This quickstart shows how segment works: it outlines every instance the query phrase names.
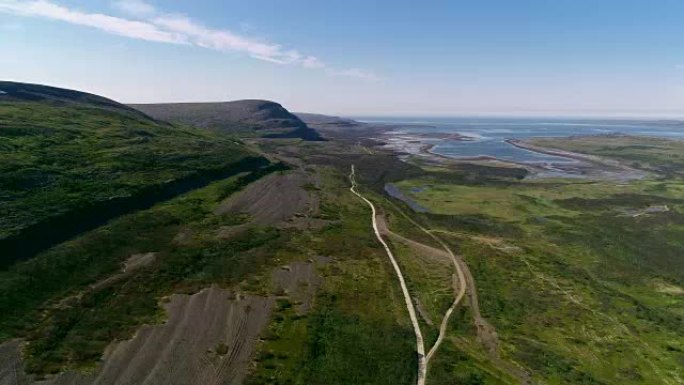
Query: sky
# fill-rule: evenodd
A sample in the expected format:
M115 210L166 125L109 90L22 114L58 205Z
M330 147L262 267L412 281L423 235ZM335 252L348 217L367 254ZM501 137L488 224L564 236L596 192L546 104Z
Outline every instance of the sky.
M291 110L348 116L557 115L563 116L684 117L684 0L423 0L240 0L0 0L0 79L45 84L99 94L126 103L223 101L250 98L274 100Z

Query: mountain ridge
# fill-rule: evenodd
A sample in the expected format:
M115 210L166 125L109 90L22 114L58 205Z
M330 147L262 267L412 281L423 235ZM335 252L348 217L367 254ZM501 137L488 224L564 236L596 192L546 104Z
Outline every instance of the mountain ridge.
M312 141L319 141L323 139L318 132L311 128L301 119L287 110L279 103L267 100L255 99L218 102L214 102L151 104L131 104L130 106L156 119L171 122L186 124L201 128L239 134L254 135L269 138L299 138Z

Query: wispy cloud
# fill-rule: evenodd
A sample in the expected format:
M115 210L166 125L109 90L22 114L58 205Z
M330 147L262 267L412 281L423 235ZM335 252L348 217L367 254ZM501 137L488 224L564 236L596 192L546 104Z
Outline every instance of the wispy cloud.
M230 31L210 29L184 16L174 15L161 15L150 20L155 26L187 36L190 41L195 45L210 49L222 51L234 51L243 52L254 58L280 64L300 64L304 65L307 58L295 50L288 50L277 44L270 43L257 40L238 35Z
M298 50L286 48L277 44L237 34L228 30L211 29L183 15L168 14L141 0L116 0L111 3L114 7L134 19L113 16L100 13L90 13L66 7L47 0L31 0L27 1L9 0L0 0L0 12L56 20L97 29L113 34L146 41L177 44L187 44L219 51L241 52L253 58L278 64L293 64L312 69L324 69L329 74L367 80L378 80L377 76L370 72L358 69L338 69L331 67L315 56L302 54Z
M139 17L143 17L152 15L157 12L155 7L143 1L139 0L115 0L112 4L114 8L124 12L132 16Z
M0 0L0 12L10 13L20 15L46 18L94 28L110 33L131 38L157 42L184 44L188 43L186 37L172 31L165 31L147 22L125 19L97 13L87 13L67 8L44 0L32 1Z

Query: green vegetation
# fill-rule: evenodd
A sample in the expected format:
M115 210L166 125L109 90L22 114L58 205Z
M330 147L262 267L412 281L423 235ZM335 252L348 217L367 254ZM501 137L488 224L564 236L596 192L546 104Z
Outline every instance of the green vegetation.
M398 327L393 319L385 316L379 319L373 315L346 314L337 308L343 305L336 303L337 297L333 295L320 299L319 310L311 316L307 345L308 350L307 363L303 373L305 380L301 384L411 384L415 382L415 355L411 353L413 347L411 329Z
M346 383L408 384L414 382L416 359L413 353L412 332L401 301L401 295L384 255L369 230L368 212L348 191L347 173L309 164L308 173L321 172L321 183L303 185L305 190L320 197L320 219L329 224L304 230L285 226L257 227L249 224L247 215L222 216L214 213L220 202L259 177L285 167L254 156L238 140L220 133L158 122L134 110L96 96L38 86L6 84L2 88L11 92L0 105L0 184L0 206L7 214L0 223L0 240L7 251L20 244L32 245L30 234L45 235L47 226L58 231L71 227L71 231L40 245L21 262L15 253L3 253L5 270L0 271L0 341L22 337L27 343L23 352L27 371L40 377L72 369L92 371L110 343L130 338L141 325L160 323L165 317L160 305L172 293L193 293L214 283L258 295L271 295L269 277L279 264L323 255L334 259L321 272L325 277L308 314L298 314L289 298L279 298L270 324L256 357L258 367L247 380L251 383L290 383L313 384ZM121 267L132 255L154 252L154 258L149 264L124 273ZM319 148L295 141L283 141L275 147L291 145L321 156L321 147L336 148L322 141ZM230 347L217 341L212 350L218 355L226 354Z
M241 217L216 216L212 211L224 198L264 174L281 167L276 167L214 183L208 187L182 196L144 211L122 217L105 226L49 250L28 261L17 264L0 274L0 340L24 335L29 339L27 369L37 373L53 373L69 368L90 366L98 360L104 349L111 341L128 338L142 323L156 323L161 317L158 301L162 296L181 291L193 292L212 283L227 285L235 284L267 263L273 251L279 248L281 236L286 237L282 230L251 228L226 239L215 236L221 227L240 223ZM124 279L103 281L120 270L122 262L134 253L157 252L157 257L152 266L135 271ZM180 244L177 239L178 233L189 234Z
M267 294L270 272L280 264L318 255L330 256L334 260L323 268L324 281L308 314L298 315L288 299L279 300L257 357L257 368L247 383L289 383L312 384L346 383L409 384L414 382L416 359L413 353L412 332L401 301L401 294L384 255L370 232L368 212L348 192L346 175L322 168L321 199L321 216L333 221L322 229L303 232L285 229L247 227L226 239L216 236L221 228L242 223L244 216L224 217L212 213L220 201L269 170L233 177L157 205L150 209L124 216L104 226L51 249L0 274L0 339L26 337L29 343L25 352L28 371L41 375L71 369L91 369L109 343L130 337L142 323L158 323L165 317L158 303L170 293L193 292L214 283L262 295ZM106 280L120 271L122 262L134 253L157 252L154 263L118 280ZM226 349L217 344L216 353Z
M384 254L370 231L369 214L366 207L358 204L357 198L349 193L347 175L325 168L322 183L322 215L336 222L313 235L296 239L292 251L300 255L281 255L281 259L302 258L300 254L329 256L334 259L322 269L324 280L310 313L302 316L295 313L291 307L279 305L257 359L257 368L246 381L250 384L415 384L416 364L413 336L398 285Z
M523 168L464 163L441 167L433 163L402 162L392 155L362 148L355 142L251 141L270 157L292 162L287 167L253 155L238 141L223 134L161 123L114 102L82 94L29 98L16 97L0 105L0 207L6 214L0 221L0 241L17 238L42 225L88 219L86 228L72 227L79 235L42 244L34 258L7 265L0 273L0 341L21 337L28 342L24 351L27 371L43 376L69 369L93 370L109 343L131 337L142 324L156 324L165 318L160 306L171 293L193 293L212 284L231 288L238 292L274 296L275 306L268 326L261 334L246 384L413 384L417 378L414 336L395 274L371 230L369 209L349 192L348 168L355 163L364 194L375 202L396 234L438 248L437 242L414 225L407 216L433 231L466 261L476 282L482 316L497 329L493 352L481 341L473 320L475 312L467 297L455 310L444 343L429 365L428 384L488 385L515 384L528 375L535 384L680 384L684 349L684 182L679 178L681 142L612 136L594 138L540 139L535 144L615 158L662 174L656 178L625 183L589 180L526 180ZM296 166L313 178L301 187L314 198L306 226L292 220L268 226L253 226L247 214L216 215L219 203L262 176ZM396 237L389 239L413 296L421 306L421 324L428 347L434 342L442 316L453 299L451 264L417 251ZM316 264L321 279L307 312L300 312L294 294L273 290L272 272L285 264L321 258L329 262ZM403 193L431 212L417 213L384 193L385 183L394 183ZM122 266L129 256L154 252L151 264L123 273ZM230 345L218 340L210 349L217 357L231 353ZM104 207L103 213L90 223L91 214Z
M428 383L433 384L483 385L511 385L520 383L517 379L504 371L493 366L490 357L483 351L478 349L478 343L472 335L468 338L462 337L451 340L443 345L431 365ZM468 324L470 320L465 316L451 323Z
M677 194L680 187L659 182L644 182L637 184L628 185L590 181L538 181L499 185L484 184L479 186L445 183L443 179L429 175L422 178L402 181L396 185L406 191L405 194L435 214L478 216L490 217L511 222L523 222L527 216L547 216L550 210L555 210L554 215L574 216L579 213L573 209L580 209L583 202L594 202L591 206L604 210L621 210L643 208L653 205L665 204L679 201ZM582 207L587 210L592 207Z
M225 135L160 123L134 110L104 99L68 91L39 87L37 92L60 92L59 97L54 95L20 93L0 103L0 210L4 213L0 219L0 249L3 265L69 238L77 233L104 223L108 219L135 209L148 207L161 197L166 199L180 192L205 185L209 181L268 164L262 159L245 157L250 154L235 139ZM10 242L13 236L21 241L21 247Z
M457 182L458 178L436 178L433 173L395 183L406 195L432 212L417 215L424 225L438 231L439 235L464 256L476 280L483 316L496 327L499 338L498 352L506 366L523 367L536 380L551 384L677 384L680 378L684 347L684 279L684 261L681 257L684 247L684 201L681 194L684 182L675 178L639 181L619 184L603 181L564 180ZM466 318L452 321L452 335L458 336L439 355L429 381L443 383L501 383L502 366L482 352L471 332L457 323L470 321ZM455 367L474 374L458 378ZM444 168L441 173L461 173ZM594 145L598 147L604 143L601 137Z

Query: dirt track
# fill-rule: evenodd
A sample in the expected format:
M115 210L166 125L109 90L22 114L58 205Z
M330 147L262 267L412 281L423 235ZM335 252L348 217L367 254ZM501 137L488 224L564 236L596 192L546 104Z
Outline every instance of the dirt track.
M385 216L379 213L377 217L378 228L382 234L387 236L397 242L402 243L409 247L421 255L429 258L441 264L451 264L451 257L447 252L405 237L390 230L387 224Z
M505 361L500 358L498 348L498 336L495 328L482 315L480 311L479 302L475 281L463 257L454 253L443 240L435 234L443 231L426 229L412 219L402 211L397 208L400 213L415 226L427 234L442 246L444 250L449 256L453 263L456 271L454 282L454 288L458 287L458 293L453 303L444 316L440 329L438 340L428 353L427 361L428 365L430 360L434 355L445 337L449 319L454 309L460 302L466 293L471 310L473 322L476 328L478 341L484 346L493 362L500 368L509 373L520 380L521 384L531 384L530 374L517 366ZM465 281L465 285L459 284ZM430 246L422 245L429 248Z
M427 354L425 364L427 366L445 338L449 320L454 310L468 291L474 294L477 301L477 294L474 286L474 282L470 276L471 285L468 284L468 279L465 272L469 273L464 261L459 257L439 238L413 220L409 217L405 216L411 223L439 243L443 248L443 250L439 250L427 245L405 238L386 229L396 237L409 245L428 251L430 255L440 256L451 261L455 272L453 281L455 296L451 306L446 311L441 323L437 340Z
M439 261L448 260L454 266L453 285L455 296L451 306L445 313L441 322L437 340L419 365L419 373L418 385L425 384L429 363L446 337L450 317L455 309L466 295L472 312L473 322L476 327L478 341L485 347L493 361L500 368L516 377L524 384L530 384L530 377L528 373L513 365L500 359L498 352L498 336L494 327L481 315L475 282L471 272L462 257L454 253L448 245L431 230L424 228L398 208L399 212L415 226L433 239L441 246L442 250L433 247L402 236L393 232L388 228L387 223L383 215L377 213L371 202L356 192L355 175L353 165L350 177L353 192L371 206L373 213L373 223L376 235L380 241L384 245L389 256L394 261L393 257L386 244L382 239L380 233L406 245L423 256L427 256ZM408 312L415 311L415 306L407 301ZM395 266L398 275L401 274L399 267ZM403 284L403 275L399 279ZM420 370L424 370L421 379Z
M371 202L356 191L355 172L353 164L350 179L352 184L351 191L366 202L372 208L372 218L373 226L376 236L385 248L400 281L411 320L415 331L417 343L417 350L419 354L418 385L425 385L427 377L427 371L430 359L434 356L445 337L451 315L466 293L468 282L463 269L464 262L454 254L451 250L443 241L411 219L411 223L437 241L444 249L443 251L404 237L389 230L384 216L377 214L375 207ZM434 344L426 355L421 331L415 315L416 309L411 299L401 271L392 253L382 237L383 233L427 255L440 260L449 259L453 264L455 272L454 287L456 294L453 302L446 312L441 322L438 337Z
M531 383L530 374L516 366L502 360L499 355L498 348L498 336L494 327L481 314L475 281L466 263L461 256L455 255L442 239L434 234L441 231L433 230L428 230L421 227L410 219L414 224L429 234L449 251L458 265L466 284L469 304L470 304L473 322L476 327L478 341L484 346L493 362L502 369L519 379L522 384L527 384Z
M378 240L383 246L398 277L406 305L414 331L416 338L416 350L418 354L418 360L417 385L425 385L427 367L425 361L425 353L424 342L416 314L416 310L411 299L406 283L401 270L395 258L388 245L384 240L378 227L376 209L372 202L356 191L355 170L353 164L351 167L350 179L351 185L350 191L361 199L370 206L372 214L372 224L374 232Z
M102 366L93 373L67 372L45 381L35 381L24 373L20 358L21 342L16 340L0 345L0 385L202 385L239 384L245 376L251 354L260 331L268 321L274 302L273 298L249 296L238 299L229 291L213 287L192 295L173 295L165 306L168 316L167 322L161 325L143 326L132 339L111 345L105 354Z

